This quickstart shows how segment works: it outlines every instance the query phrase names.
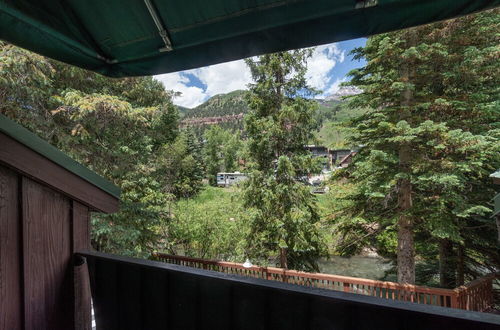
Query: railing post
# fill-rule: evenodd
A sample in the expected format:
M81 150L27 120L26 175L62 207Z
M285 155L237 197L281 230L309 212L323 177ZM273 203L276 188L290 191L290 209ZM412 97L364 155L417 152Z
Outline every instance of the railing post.
M347 282L343 282L343 291L346 292L350 292L351 290L350 288L350 284Z
M494 301L493 292L493 282L496 278L496 275L490 278L488 288L489 296L488 294L489 302L489 306L492 306Z
M453 308L461 308L459 305L459 301L460 291L457 287L456 289L454 289L452 294L450 297L450 307Z
M453 293L450 297L450 307L453 308L459 308L458 305L458 291L457 293L454 289L453 291Z

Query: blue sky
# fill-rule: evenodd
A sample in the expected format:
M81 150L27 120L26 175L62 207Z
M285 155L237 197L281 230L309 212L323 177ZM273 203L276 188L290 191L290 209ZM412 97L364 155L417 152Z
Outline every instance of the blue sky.
M174 99L175 104L191 108L197 106L213 96L219 94L247 88L247 84L251 82L251 75L243 60L239 60L196 69L154 76L165 85L166 89L173 90L182 94ZM316 47L312 57L308 60L308 70L307 75L308 83L323 93L317 97L324 97L334 93L338 90L340 83L347 80L346 74L353 69L365 64L354 60L348 54L353 48L365 45L367 39L355 39Z

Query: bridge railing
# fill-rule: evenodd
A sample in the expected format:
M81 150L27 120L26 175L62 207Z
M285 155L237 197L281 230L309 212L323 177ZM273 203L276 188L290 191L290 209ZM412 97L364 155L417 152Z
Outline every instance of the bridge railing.
M492 284L497 274L492 274L481 278L455 289L446 289L404 284L360 278L328 274L320 273L311 273L272 267L263 267L257 266L245 267L241 264L232 262L209 260L159 253L153 253L153 259L173 264L251 277L277 281L311 287L328 289L372 296L381 298L454 308L476 311L483 311L489 308L493 303Z

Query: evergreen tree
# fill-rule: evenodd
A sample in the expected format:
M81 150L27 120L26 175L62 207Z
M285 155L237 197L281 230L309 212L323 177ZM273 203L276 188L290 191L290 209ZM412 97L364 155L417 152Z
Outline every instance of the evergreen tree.
M210 184L216 186L216 175L220 172L233 172L238 170L238 157L243 143L241 142L239 134L222 128L218 125L214 125L204 132L204 137L205 141L204 148L204 158L206 166L206 171Z
M159 174L158 169L162 163L159 152L176 141L178 112L171 102L172 93L166 91L163 85L151 77L114 79L54 61L0 41L0 112L15 120L72 157L122 188L120 212L109 215L93 215L92 220L92 242L94 247L102 251L143 256L148 256L160 238L155 228L169 219L165 210L169 195L164 192L165 177Z
M194 197L200 190L202 185L203 173L203 165L201 153L201 146L194 133L190 130L183 130L174 143L164 145L160 151L158 156L161 164L158 168L156 175L160 177L164 187L164 191L174 199Z
M415 253L430 259L439 258L441 286L450 287L463 282L467 254L478 256L484 261L492 255L491 244L487 241L478 240L478 235L485 237L477 228L479 223L493 229L494 222L485 218L491 211L489 201L495 192L487 175L500 166L499 122L500 118L498 98L500 73L498 61L493 60L499 50L495 32L500 22L498 9L453 20L371 37L364 48L355 50L355 57L367 59L366 67L351 72L351 83L365 92L352 98L352 106L369 107L373 109L355 121L357 132L352 142L363 146L354 164L346 173L354 185L353 190L343 199L349 201L342 210L345 231L355 230L359 233L374 224L380 226L375 244L382 242L397 256L398 281L412 284L415 280ZM472 265L469 273L474 273Z
M314 162L304 147L312 137L316 103L306 97L314 95L315 91L308 87L305 78L307 60L311 55L311 50L298 50L294 51L264 55L254 59L246 59L255 83L250 85L248 100L251 111L246 117L246 131L248 138L248 149L251 160L251 173L244 192L245 207L254 208L250 225L250 232L247 240L248 252L252 256L264 259L279 254L281 267L306 270L318 270L316 261L324 252L324 246L318 230L319 217L315 198L301 180L307 175L315 170Z

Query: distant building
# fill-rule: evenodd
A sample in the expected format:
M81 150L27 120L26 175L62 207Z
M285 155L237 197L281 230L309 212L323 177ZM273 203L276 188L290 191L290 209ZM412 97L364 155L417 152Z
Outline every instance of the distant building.
M249 177L244 173L235 172L233 173L217 173L217 185L220 187L228 187L234 185L247 179Z
M333 170L336 166L342 167L346 167L348 163L350 163L352 156L351 154L357 153L349 149L328 149L327 147L315 145L306 145L305 149L311 152L311 153L314 158L323 158L325 159L323 171L329 171ZM350 155L351 157L345 158Z
M331 154L332 162L333 164L337 164L348 155L352 152L351 151L350 149L337 149L335 150L329 150L330 156Z
M314 145L307 145L306 144L305 149L311 152L314 157L328 157L329 155L329 150L327 147Z
M324 163L323 170L329 171L332 169L333 163L332 156L329 149L327 147L314 145L307 145L306 144L305 149L311 152L311 153L314 158L322 158L324 159Z
M357 153L353 151L351 152L339 161L338 166L344 168L348 166L352 161L353 156L357 155L355 154Z

